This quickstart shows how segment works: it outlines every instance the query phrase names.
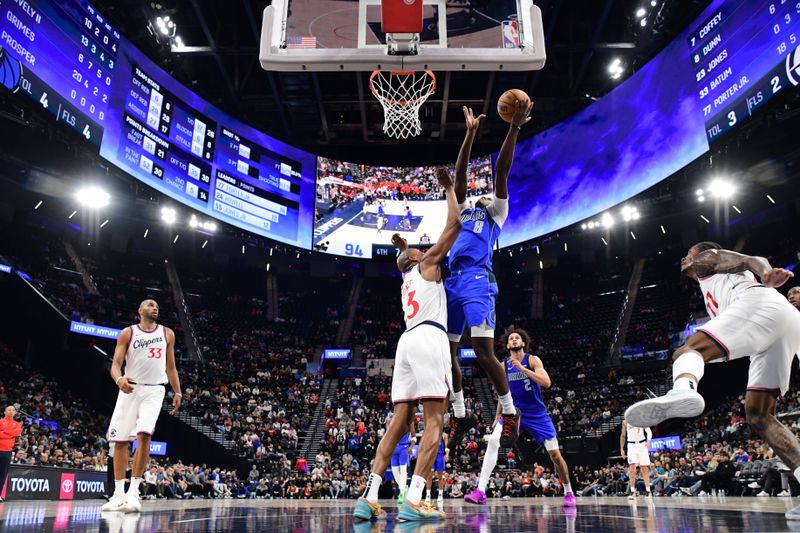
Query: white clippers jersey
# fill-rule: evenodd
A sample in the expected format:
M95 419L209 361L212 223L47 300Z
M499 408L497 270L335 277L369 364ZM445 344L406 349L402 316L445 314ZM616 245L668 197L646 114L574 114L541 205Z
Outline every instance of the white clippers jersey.
M751 271L744 271L739 273L716 274L698 279L699 281L701 290L709 316L712 319L719 315L730 305L737 300L743 291L756 286L761 286L762 284L758 282L756 277Z
M159 324L151 333L141 329L137 324L130 327L132 333L126 356L126 364L125 375L134 377L136 383L150 385L168 383L166 372L167 340L165 327Z
M434 322L445 328L447 327L447 306L444 286L442 282L427 281L422 277L418 264L410 271L405 273L401 292L402 304L404 312L404 319L408 330L426 321Z
M647 434L650 431L643 428L633 426L626 422L626 430L627 428L626 440L630 443L639 443L647 440Z

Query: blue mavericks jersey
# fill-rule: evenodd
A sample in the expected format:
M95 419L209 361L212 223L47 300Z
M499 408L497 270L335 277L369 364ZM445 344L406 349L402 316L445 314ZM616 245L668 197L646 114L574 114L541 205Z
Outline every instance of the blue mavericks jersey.
M505 365L510 393L511 393L514 405L522 412L522 417L541 415L547 415L546 407L542 397L541 386L522 372L516 369L507 358ZM529 354L526 353L521 361L522 367L529 368Z
M396 446L394 454L406 453L409 446L410 433L405 433Z
M445 455L445 451L444 440L445 439L441 438L437 455L438 455L443 457Z
M490 216L486 207L475 207L462 210L461 215L462 228L450 252L449 259L450 269L454 271L477 267L492 270L492 255L501 231L501 229Z

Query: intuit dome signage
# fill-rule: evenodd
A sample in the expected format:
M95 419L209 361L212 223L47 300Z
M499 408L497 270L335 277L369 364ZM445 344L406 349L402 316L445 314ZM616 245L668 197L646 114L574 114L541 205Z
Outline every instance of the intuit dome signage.
M3 492L0 496L7 501L20 500L68 500L101 498L106 491L105 472L70 470L57 468L35 467L20 465L11 465L8 477Z

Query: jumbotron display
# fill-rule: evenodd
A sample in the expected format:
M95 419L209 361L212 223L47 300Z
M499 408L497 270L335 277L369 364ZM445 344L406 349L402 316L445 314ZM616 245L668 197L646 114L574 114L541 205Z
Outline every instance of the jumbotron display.
M17 0L0 2L0 83L13 92L25 94L99 148L103 157L164 194L207 215L262 236L300 247L360 258L392 254L389 238L397 230L413 244L435 242L442 228L444 212L432 168L393 169L337 162L320 158L276 140L220 111L174 80L137 49L85 0ZM800 3L796 0L713 0L705 11L648 64L604 98L564 122L519 144L510 180L510 213L499 242L504 247L536 238L609 209L661 181L707 151L710 143L743 121L784 88L800 85ZM492 192L491 161L482 158L470 168L474 197Z
M406 238L410 245L428 246L435 243L445 226L447 210L443 192L435 177L436 167L431 166L403 168L399 167L379 167L343 162L319 157L318 162L314 239L314 250L358 258L396 255L390 237L396 232ZM470 161L467 172L467 202L474 201L481 196L491 194L493 185L491 158L485 157Z
M509 183L510 213L500 238L502 248L529 240L578 222L612 207L656 184L709 150L709 143L751 115L781 89L800 83L800 2L784 0L761 1L715 0L684 32L639 71L602 99L558 125L519 144Z

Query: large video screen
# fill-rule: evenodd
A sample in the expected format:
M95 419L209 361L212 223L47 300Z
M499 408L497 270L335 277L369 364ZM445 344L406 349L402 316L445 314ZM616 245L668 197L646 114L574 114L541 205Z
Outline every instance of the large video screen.
M101 156L159 191L203 213L265 237L310 249L313 219L315 156L276 140L223 113L174 80L125 39L90 4L82 0L29 0L0 2L0 83L12 91L30 96L57 118L99 146Z
M397 233L406 238L410 245L434 245L445 226L447 209L443 191L436 180L436 166L412 167L380 167L350 163L319 157L318 161L315 210L314 249L334 254L362 258L395 255L391 240L392 234ZM470 161L467 172L467 202L473 201L481 196L492 193L493 187L491 158L485 157ZM455 178L454 169L450 168L451 175Z
M800 2L781 0L754 2L743 0L715 0L682 34L643 68L605 97L569 119L518 145L510 182L510 213L500 238L500 246L508 246L546 234L577 222L618 204L666 178L708 150L708 143L749 116L782 88L800 83Z
M100 153L105 158L161 192L199 211L257 234L300 247L309 248L312 222L315 159L313 155L276 140L246 125L215 108L174 80L129 43L125 43L118 54L116 83L113 91Z

